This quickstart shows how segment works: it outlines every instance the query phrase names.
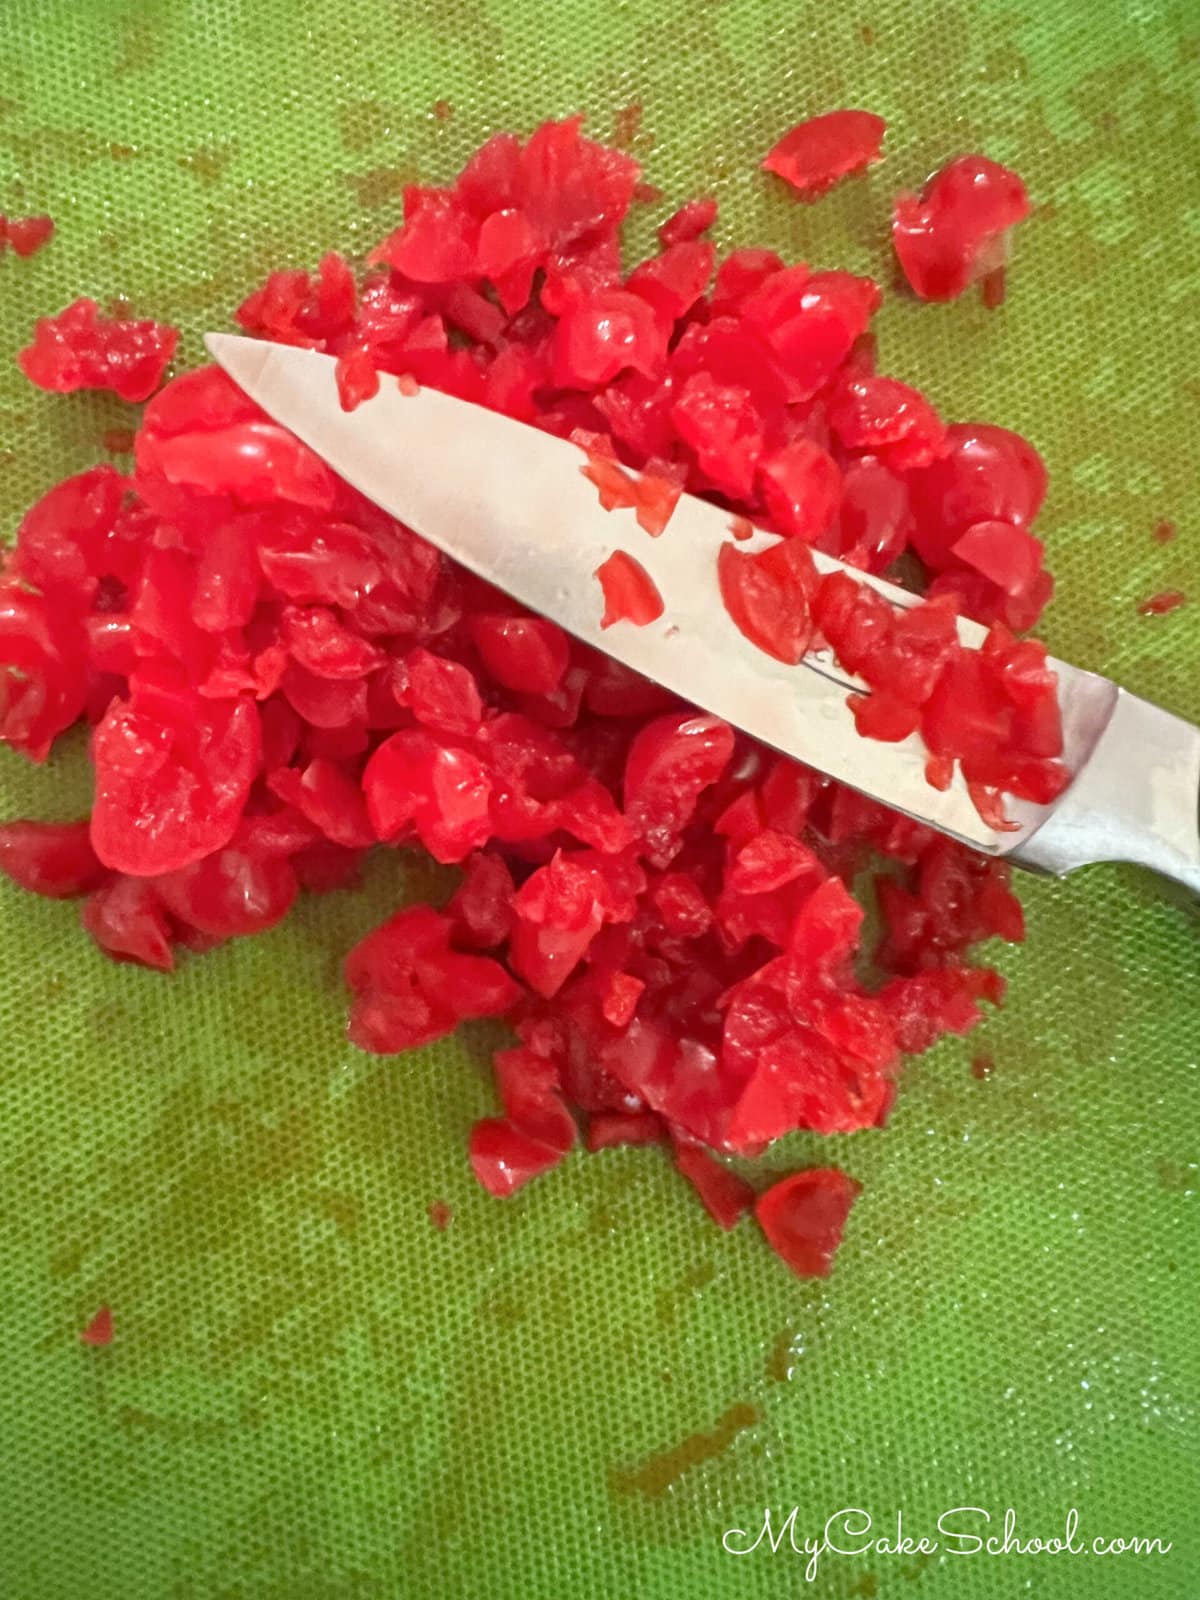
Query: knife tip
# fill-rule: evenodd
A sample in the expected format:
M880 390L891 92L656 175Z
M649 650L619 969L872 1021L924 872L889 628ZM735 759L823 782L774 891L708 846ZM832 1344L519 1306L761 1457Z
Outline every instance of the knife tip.
M207 333L202 337L206 349L213 360L244 389L249 390L261 376L273 350L271 343L242 336L222 333Z

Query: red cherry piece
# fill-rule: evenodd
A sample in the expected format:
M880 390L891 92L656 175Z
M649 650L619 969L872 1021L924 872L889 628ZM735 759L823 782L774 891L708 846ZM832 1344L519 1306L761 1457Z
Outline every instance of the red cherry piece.
M164 700L157 704L146 690L127 700L114 700L93 734L92 757L95 768L95 795L90 835L97 857L107 867L136 876L150 876L180 869L223 847L231 840L242 815L262 752L258 712L253 701L207 702L186 693L175 706Z
M21 218L8 218L3 232L18 257L26 258L35 254L49 242L55 231L54 221L46 214Z
M636 626L645 626L662 616L664 609L662 597L652 579L639 562L622 550L617 550L602 563L595 574L601 585L605 601L600 627L607 628L618 622L627 621Z
M1186 596L1182 591L1175 589L1168 589L1153 594L1138 604L1137 611L1143 615L1166 615L1182 606L1186 601Z
M904 193L894 203L892 233L894 246L906 279L920 299L938 301L953 300L979 279L986 279L1005 266L1010 230L1027 217L1031 209L1026 187L1018 175L981 155L959 157L935 173L918 197Z
M1040 541L1023 529L1000 521L972 523L953 545L952 554L967 565L980 572L1010 595L1018 595L1028 590L1041 568L1043 549Z
M845 177L861 170L879 159L886 125L882 118L862 110L840 110L808 119L787 132L762 161L763 168L779 176L791 185L803 199L816 199Z
M756 1217L771 1247L797 1276L827 1276L851 1210L862 1186L837 1168L816 1168L794 1173L760 1195L755 1208Z
M754 1207L755 1193L751 1185L738 1174L716 1160L695 1143L677 1142L675 1148L675 1165L693 1186L706 1210L718 1226L728 1232Z
M349 412L378 393L380 385L379 374L369 349L364 344L352 347L339 356L336 366L336 380L339 396L343 410Z
M52 898L72 898L88 893L104 880L105 869L92 848L88 820L69 824L53 824L22 820L0 825L0 871L26 891Z
M812 603L819 582L810 552L800 540L791 538L755 555L738 552L731 543L720 546L718 572L722 601L739 630L761 650L788 665L797 665L808 649L813 635Z
M83 389L109 389L127 402L144 402L160 385L178 342L178 330L154 322L103 318L94 300L79 299L57 316L38 319L32 344L18 354L18 363L31 382L53 392L68 393Z
M777 529L816 544L831 525L837 513L841 495L841 474L831 455L811 440L801 439L764 460L759 469L763 492L769 512Z
M660 241L665 247L695 239L712 227L717 218L718 208L716 200L710 197L704 197L687 203L673 214L657 230Z

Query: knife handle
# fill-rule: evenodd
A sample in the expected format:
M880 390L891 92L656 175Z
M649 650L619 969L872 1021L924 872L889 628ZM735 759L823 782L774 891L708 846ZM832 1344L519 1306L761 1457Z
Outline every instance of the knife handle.
M1059 876L1094 862L1128 862L1142 865L1180 884L1200 899L1200 729L1147 701L1120 690L1111 715L1091 753L1047 818L1013 855L1021 864Z

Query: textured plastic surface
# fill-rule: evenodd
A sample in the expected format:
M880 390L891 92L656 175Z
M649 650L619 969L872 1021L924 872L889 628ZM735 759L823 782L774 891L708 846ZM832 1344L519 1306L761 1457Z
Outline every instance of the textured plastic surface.
M1191 1600L1200 1590L1198 1112L1200 929L1159 887L1112 870L1028 887L1029 945L1005 957L1012 1000L978 1037L912 1068L890 1130L832 1142L798 1138L771 1163L837 1159L866 1184L831 1281L793 1281L750 1227L720 1235L660 1152L632 1149L579 1158L505 1205L475 1187L463 1151L469 1120L491 1108L482 1034L391 1062L360 1056L343 1043L339 953L419 881L381 860L365 892L308 903L276 933L186 964L173 980L108 965L82 941L72 909L0 889L1 1594L24 1600L118 1596L149 1600L362 1600L366 1597L777 1596ZM488 131L582 108L602 135L618 120L667 198L643 214L642 236L683 197L712 189L723 206L717 236L885 274L889 198L954 152L979 147L1022 170L1041 209L1024 230L1004 309L888 302L879 324L887 367L926 386L950 416L982 416L1028 431L1053 472L1043 530L1061 588L1045 632L1057 652L1200 717L1200 524L1196 523L1200 32L1189 4L987 4L457 0L348 4L1 0L0 208L53 213L60 233L34 260L0 260L0 343L14 351L36 316L85 291L184 323L183 361L269 265L311 265L330 243L362 250L392 224L407 176L445 177ZM826 1557L810 1586L800 1556L722 1553L724 1529L758 1525L768 1502L809 1530L847 1504L919 1535L947 1507L1017 1508L1024 1532L1052 1536L1076 1504L1087 1532L1174 1540L1166 1558ZM104 455L101 434L129 422L121 405L38 395L6 363L0 376L0 502L7 526L41 486ZM791 121L844 103L872 107L890 121L886 161L812 208L801 206L756 163ZM40 772L0 759L0 811L71 816L85 804L79 752ZM77 1334L103 1301L115 1308L112 1346L87 1350ZM1136 602L1168 586L1196 597L1169 617L1138 617ZM438 1199L454 1209L444 1233L426 1215ZM1179 524L1173 544L1153 542L1160 518ZM977 1080L968 1062L987 1052L995 1074Z

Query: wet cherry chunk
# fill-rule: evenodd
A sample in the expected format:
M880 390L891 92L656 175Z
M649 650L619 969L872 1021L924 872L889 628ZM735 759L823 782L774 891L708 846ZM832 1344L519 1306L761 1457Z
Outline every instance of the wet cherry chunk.
M922 299L940 301L957 298L973 283L1006 265L1009 231L1029 215L1030 203L1024 183L1015 173L981 155L961 156L940 169L928 182L919 197L907 194L897 197L893 212L893 243L904 274L915 293Z
M30 508L19 525L10 570L46 596L67 588L75 597L74 604L92 600L100 579L123 561L117 546L116 532L126 481L110 466L99 466L58 483Z
M714 716L687 711L657 717L638 732L630 745L624 772L624 796L626 815L641 833L653 855L669 857L680 832L692 818L701 793L720 779L734 751L734 734L730 726Z
M694 1142L678 1141L675 1146L675 1163L678 1170L692 1183L709 1215L725 1231L732 1229L754 1207L755 1195L752 1186L736 1172L723 1165Z
M33 761L45 760L56 737L72 724L85 708L87 684L82 662L86 639L79 625L78 608L56 603L14 581L0 581L0 739L25 752Z
M361 849L375 843L377 835L371 824L360 784L339 763L324 757L316 757L302 769L282 767L270 773L267 781L273 793L281 800L294 807L318 828L327 839L348 849Z
M829 527L837 513L841 494L841 474L830 454L810 439L800 439L765 459L759 469L763 493L775 528L779 532L800 537L811 543L817 543Z
M715 247L707 241L696 240L668 246L663 252L636 267L627 280L627 287L646 301L667 326L681 319L692 309L709 284L715 263Z
M747 388L715 382L708 373L697 373L687 379L670 413L679 437L693 449L700 469L714 486L739 499L747 496L752 489L755 471L764 447L762 421Z
M475 948L490 949L502 943L510 932L513 918L512 903L515 887L511 871L501 856L480 852L468 858L464 866L463 881L447 906L447 912L454 921L457 941Z
M139 474L160 475L167 483L210 493L229 495L247 505L261 505L282 501L329 511L336 501L336 483L327 465L294 436L274 423L250 420L225 428L181 433L168 437L141 430L135 451Z
M489 800L492 784L481 761L468 750L440 744L424 731L402 730L384 741L374 752L362 776L368 812L377 837L386 842L395 841L409 824L435 859L448 863L461 861L485 843L491 835Z
M771 1247L797 1276L828 1276L851 1209L861 1190L861 1185L838 1168L812 1168L789 1175L759 1196L755 1209L756 1217Z
M478 684L470 669L460 662L436 654L418 645L405 656L403 665L407 682L397 695L401 704L408 707L419 722L437 733L451 737L468 737L478 732L483 720L483 705Z
M558 322L554 337L555 380L561 387L590 389L607 383L628 367L652 377L665 359L666 329L646 300L625 290L610 289L601 291L568 307Z
M841 444L850 451L873 451L886 463L900 472L929 464L941 451L946 431L934 408L919 391L891 377L867 375L851 378L839 387L830 409L830 425Z
M36 215L22 218L9 217L5 223L0 218L0 242L5 237L17 256L24 258L34 255L50 241L55 231L55 222L47 215Z
M452 921L427 906L414 906L397 913L356 945L346 958L346 979L354 997L348 1036L362 1048L378 1053L390 1053L415 1047L447 1034L465 1018L499 1015L510 1009L519 997L519 987L497 962L482 956L461 954L451 949Z
M645 626L662 616L664 608L662 597L649 574L639 562L622 550L616 550L595 571L604 595L604 610L600 626L605 628L626 620L636 626Z
M365 345L356 345L339 355L336 366L336 379L339 397L343 410L352 411L379 392L380 378L370 351Z
M912 473L908 479L914 516L912 543L926 564L939 571L954 563L953 546L972 525L999 521L1026 530L1035 518L1045 496L1047 479L1044 466L1035 449L1021 436L992 424L952 424L946 431L943 451L933 463Z
M819 548L860 569L881 575L901 553L910 537L912 518L907 485L901 476L894 472L878 457L869 454L857 457L846 464L842 474L841 497L836 528L819 543Z
M652 462L640 478L637 485L636 516L639 526L652 537L658 537L666 530L682 492L682 475L678 470L673 474L659 463Z
M186 926L219 939L260 933L277 924L289 912L299 890L296 876L286 857L255 849L249 839L240 848L236 843L176 872L157 877L153 885L169 912Z
M718 210L717 201L710 196L690 201L669 217L658 229L658 236L664 247L697 238L708 230L716 221Z
M637 505L638 493L636 480L615 458L601 449L589 451L588 463L581 470L584 476L596 485L602 507L609 511Z
M95 769L95 795L90 834L97 856L107 867L136 876L151 876L180 869L224 847L233 836L258 769L261 741L258 713L253 701L208 702L187 691L175 698L135 689L131 699L115 700L93 733L92 758Z
M787 539L762 552L750 554L739 551L730 542L721 546L718 559L718 576L723 604L740 632L757 647L787 665L796 665L808 650L813 634L812 604L817 590L818 578L808 547L799 539Z
M502 1198L510 1195L530 1181L560 1164L567 1151L546 1144L526 1133L509 1118L487 1118L476 1123L469 1134L468 1153L472 1169L479 1182L489 1193Z
M153 885L142 879L118 875L94 891L83 903L81 915L82 925L102 951L116 961L127 961L165 972L173 971L172 934L165 906Z
M762 167L785 180L805 199L814 199L826 192L844 177L861 170L879 159L886 125L881 117L862 110L840 110L808 119L794 127L784 135L763 160Z
M490 675L506 688L530 694L549 694L557 688L568 666L569 647L566 635L556 624L541 618L478 613L470 617L471 636Z
M143 402L159 387L178 341L178 330L155 322L103 318L95 301L85 298L77 300L56 317L40 318L36 325L33 343L19 353L18 362L27 377L39 387L64 394L83 389L109 389L128 402Z
M52 898L71 898L87 893L98 886L105 876L105 869L92 848L87 820L66 824L54 824L25 820L0 825L0 871L25 890Z
M1024 529L998 520L972 523L952 546L951 553L958 559L981 573L1010 595L1019 595L1028 590L1040 571L1043 553L1041 542Z

